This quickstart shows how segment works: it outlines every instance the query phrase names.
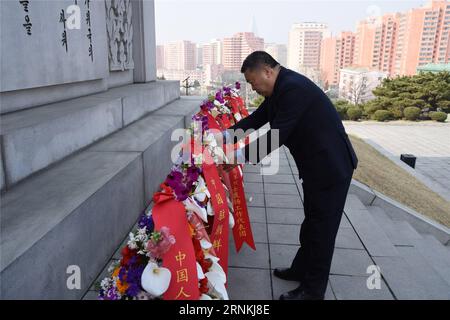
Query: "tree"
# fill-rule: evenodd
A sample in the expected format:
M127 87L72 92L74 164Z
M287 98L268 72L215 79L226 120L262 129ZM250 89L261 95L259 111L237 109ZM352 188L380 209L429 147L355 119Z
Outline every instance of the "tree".
M368 87L368 79L363 76L351 86L350 95L351 93L351 102L355 105L357 106L364 101L362 101Z
M450 72L433 73L429 72L425 72L412 76L401 76L391 79L384 79L380 85L372 91L376 98L369 105L364 107L366 113L371 114L378 110L385 110L390 112L393 117L398 119L404 117L404 108L415 107L420 108L421 112L421 118L425 119L429 117L430 112L437 111L450 112Z

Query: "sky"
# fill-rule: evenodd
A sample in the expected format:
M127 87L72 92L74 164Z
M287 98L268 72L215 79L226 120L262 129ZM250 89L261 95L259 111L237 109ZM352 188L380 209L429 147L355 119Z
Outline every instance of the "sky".
M355 31L356 22L365 18L395 12L404 12L411 8L418 8L425 4L426 0L393 0L387 1L331 0L229 0L155 0L156 38L157 44L163 44L171 41L188 40L201 44L209 42L212 38L222 38L232 36L235 32L250 31L252 20L255 20L258 36L263 37L266 43L273 42L287 45L289 31L293 23L310 21L327 23L331 32L335 35L341 31Z

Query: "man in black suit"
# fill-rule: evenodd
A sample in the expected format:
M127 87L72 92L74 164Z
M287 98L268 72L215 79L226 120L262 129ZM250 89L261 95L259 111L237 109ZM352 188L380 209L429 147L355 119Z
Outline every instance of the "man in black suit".
M336 237L353 172L357 165L357 158L340 119L332 103L323 91L305 76L280 66L267 52L257 51L249 55L243 63L241 71L248 82L257 93L265 97L264 102L249 116L232 126L229 130L241 129L245 131L252 129L256 130L268 122L271 128L265 137L268 141L260 157L259 144L261 137L244 148L245 161L256 159L253 163L258 163L275 148L270 143L275 128L279 135L279 146L287 146L297 165L303 188L305 217L300 230L300 247L290 267L274 269L274 275L282 279L301 282L299 287L280 296L284 300L323 299L326 290ZM256 155L249 154L255 145L259 149Z

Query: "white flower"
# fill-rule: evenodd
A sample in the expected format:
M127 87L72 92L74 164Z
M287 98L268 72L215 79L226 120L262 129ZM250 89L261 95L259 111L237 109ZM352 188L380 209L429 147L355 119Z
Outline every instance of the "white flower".
M184 207L185 205L186 210L195 212L198 216L201 219L206 222L208 221L207 218L207 213L206 209L201 207L190 197L189 197L183 201Z
M171 278L171 273L169 269L165 268L160 268L157 264L153 262L149 262L145 268L142 274L141 278L141 282L142 288L149 293L154 296L160 296L166 292L169 286Z

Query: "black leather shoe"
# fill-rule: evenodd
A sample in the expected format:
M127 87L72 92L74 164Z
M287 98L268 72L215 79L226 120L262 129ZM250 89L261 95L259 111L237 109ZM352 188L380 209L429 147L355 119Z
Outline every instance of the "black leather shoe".
M299 286L299 287L291 291L285 293L281 295L279 299L282 300L324 300L324 297L316 296L310 294L306 292L302 286Z
M275 268L273 272L274 275L279 278L284 280L293 281L300 281L300 279L294 274L293 273L290 268Z

